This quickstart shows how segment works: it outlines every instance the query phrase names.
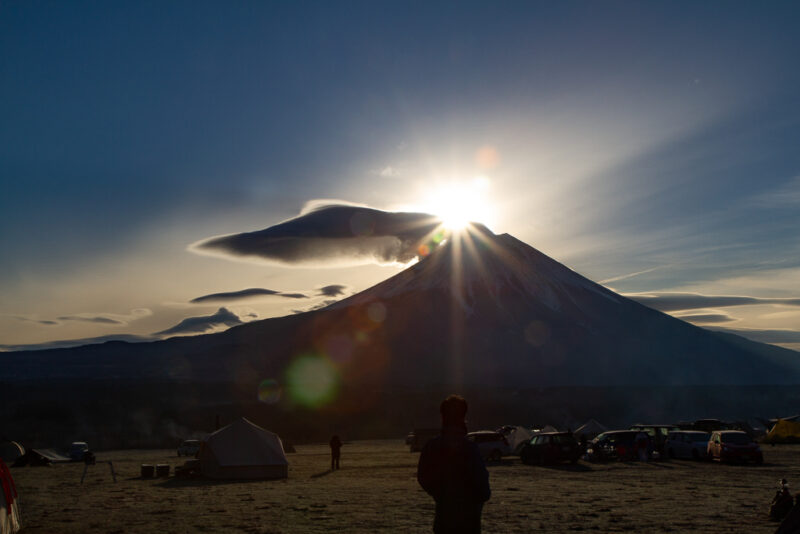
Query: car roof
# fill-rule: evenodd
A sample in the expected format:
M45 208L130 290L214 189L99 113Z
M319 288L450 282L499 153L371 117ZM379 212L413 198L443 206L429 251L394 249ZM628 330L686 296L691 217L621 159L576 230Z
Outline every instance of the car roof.
M570 432L564 432L559 431L555 432L539 432L535 433L532 437L541 436L548 435L546 436L563 435L572 435L572 433Z
M716 430L718 431L714 431L714 433L725 434L737 433L741 434L745 434L747 433L741 430Z
M481 430L479 431L470 432L466 435L502 435L502 434L496 431L488 430Z

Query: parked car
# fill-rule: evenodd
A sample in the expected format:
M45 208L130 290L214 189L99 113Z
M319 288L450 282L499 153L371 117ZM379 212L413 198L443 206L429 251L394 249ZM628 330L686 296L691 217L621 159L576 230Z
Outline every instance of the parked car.
M83 461L85 455L89 450L89 445L85 442L72 442L69 449L69 457L74 461Z
M599 435L588 444L586 453L589 460L594 461L627 460L631 460L637 458L640 449L649 450L650 446L650 438L646 433L634 430L616 430L605 432Z
M664 447L666 453L669 458L688 458L698 460L707 458L707 451L710 434L702 431L695 431L681 430L670 432L667 436Z
M759 464L763 463L763 454L758 444L753 441L748 434L742 431L732 430L713 431L707 445L707 454L710 459L722 462L753 462Z
M667 436L670 432L679 430L678 425L666 424L656 424L652 425L644 424L637 424L630 427L630 430L637 430L641 432L645 432L650 438L651 444L650 457L663 458L665 454L665 444Z
M530 439L523 447L520 453L520 457L523 463L530 464L546 464L566 462L576 463L582 454L581 446L572 434L567 432L550 432L539 434Z
M498 461L504 456L511 455L513 452L505 436L499 432L493 431L475 431L467 434L467 439L476 443L483 458L492 461Z
M200 450L202 442L196 439L188 439L183 441L177 450L177 456L195 456Z

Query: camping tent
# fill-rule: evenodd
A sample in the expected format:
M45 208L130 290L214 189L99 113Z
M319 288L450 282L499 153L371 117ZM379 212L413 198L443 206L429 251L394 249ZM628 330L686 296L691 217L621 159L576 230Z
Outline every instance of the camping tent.
M503 432L514 454L518 454L524 444L530 441L533 434L530 430L522 426L514 426L510 427L505 427Z
M9 441L0 443L0 458L8 465L12 464L21 456L25 454L25 449L19 443L12 441Z
M767 443L800 443L800 422L791 421L780 418L766 436L764 440Z
M200 470L203 475L217 479L272 479L288 477L288 462L280 439L277 435L258 426L243 417L233 423L218 430L210 435L204 444L199 454Z
M579 437L584 435L587 439L591 439L604 432L608 430L605 426L601 424L594 419L591 419L583 425L574 431L574 435Z
M18 532L21 527L19 519L18 496L16 488L12 477L10 471L5 463L0 458L0 534L10 534Z

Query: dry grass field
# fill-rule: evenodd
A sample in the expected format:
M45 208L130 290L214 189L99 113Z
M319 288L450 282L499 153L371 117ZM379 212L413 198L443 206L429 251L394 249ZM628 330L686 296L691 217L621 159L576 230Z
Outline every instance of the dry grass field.
M329 473L329 453L326 444L297 446L297 453L289 455L290 465L288 481L216 482L170 478L140 479L141 463L184 463L172 451L132 450L98 453L98 462L112 460L118 475L115 484L105 463L90 467L84 485L80 485L83 464L12 468L20 493L25 533L147 533L236 532L265 534L344 531L350 533L401 532L406 534L431 532L434 503L418 486L415 477L418 453L409 453L402 441L363 441L344 444L341 470ZM767 520L766 511L780 477L787 477L795 490L800 486L800 445L766 447L764 466L740 466L678 461L595 464L580 462L577 466L531 467L512 457L489 467L493 496L484 509L484 532L721 532L770 533L778 526Z

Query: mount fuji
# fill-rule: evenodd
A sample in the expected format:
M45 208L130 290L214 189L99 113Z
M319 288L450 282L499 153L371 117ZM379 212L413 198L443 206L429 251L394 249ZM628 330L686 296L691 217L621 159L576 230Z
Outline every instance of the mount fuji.
M146 343L109 342L73 348L0 354L0 380L100 378L256 382L270 376L280 383L292 361L303 355L316 355L327 360L337 371L342 387L447 386L513 387L656 385L662 386L800 384L800 354L790 350L702 329L623 297L573 271L508 234L497 235L476 224L469 233L451 238L417 263L389 279L326 308L295 315L252 322L218 333Z

